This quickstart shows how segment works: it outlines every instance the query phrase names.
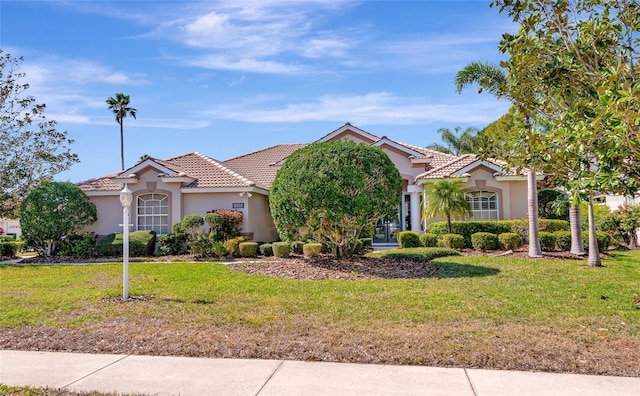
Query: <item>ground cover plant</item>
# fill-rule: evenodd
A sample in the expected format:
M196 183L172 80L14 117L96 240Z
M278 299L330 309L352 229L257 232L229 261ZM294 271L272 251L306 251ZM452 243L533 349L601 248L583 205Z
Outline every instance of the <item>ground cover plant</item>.
M212 357L286 359L490 368L634 376L640 376L640 316L638 283L640 251L618 251L604 261L604 268L587 268L586 260L570 259L537 260L511 257L455 256L437 258L430 263L403 263L407 272L411 265L421 266L429 274L396 278L372 271L366 274L367 265L343 260L344 268L326 268L322 258L272 258L228 266L215 263L131 263L130 268L130 294L136 298L121 302L122 264L0 266L0 348ZM319 270L339 272L340 277L301 281L302 275ZM280 271L267 276L271 261Z

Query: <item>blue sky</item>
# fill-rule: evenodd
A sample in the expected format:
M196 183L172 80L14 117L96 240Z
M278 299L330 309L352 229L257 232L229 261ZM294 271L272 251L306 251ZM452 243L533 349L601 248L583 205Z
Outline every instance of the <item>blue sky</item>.
M119 91L131 96L131 106L137 109L137 119L125 118L125 167L133 166L144 153L164 159L196 150L219 161L276 144L311 142L349 122L374 134L421 146L439 141L438 128L485 126L506 112L508 104L471 88L459 95L454 90L453 80L456 72L472 61L498 62L503 58L496 47L503 33L515 30L508 17L489 7L490 1L202 1L0 1L0 49L25 59L21 71L26 73L30 94L47 106L47 115L76 142L71 147L82 160L56 179L77 182L120 170L119 127L104 101Z

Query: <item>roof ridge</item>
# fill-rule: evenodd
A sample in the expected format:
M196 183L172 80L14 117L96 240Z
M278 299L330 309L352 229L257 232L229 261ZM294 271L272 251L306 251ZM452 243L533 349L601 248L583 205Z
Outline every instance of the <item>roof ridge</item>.
M455 155L442 152L411 144L391 139L389 139L399 144L412 149L417 149L417 151L425 151L430 153L448 157L459 158L460 156Z
M256 185L256 183L226 166L220 162L196 151L193 153L208 162L222 170L227 173L249 185Z
M469 156L476 156L473 154L466 154L457 157L451 161L439 166L429 170L417 176L416 178L433 173L444 168L451 166L464 159Z
M381 137L374 134L365 130L354 125L349 122L345 122L343 125L328 133L313 142L317 142L322 140L328 136L334 133L343 128L347 127L351 127L368 135L371 137L375 138L375 142L376 142L382 139Z

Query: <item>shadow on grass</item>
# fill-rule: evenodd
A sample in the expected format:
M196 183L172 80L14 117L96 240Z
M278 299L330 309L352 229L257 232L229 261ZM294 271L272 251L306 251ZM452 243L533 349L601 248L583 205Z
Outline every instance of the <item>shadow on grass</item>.
M439 261L431 264L436 267L436 271L433 277L442 279L449 278L481 277L488 276L496 276L500 271L499 269L491 268L475 265L469 265L450 262Z

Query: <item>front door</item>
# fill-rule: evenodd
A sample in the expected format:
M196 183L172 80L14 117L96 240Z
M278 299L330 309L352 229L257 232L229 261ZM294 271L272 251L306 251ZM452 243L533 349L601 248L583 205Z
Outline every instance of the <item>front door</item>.
M373 243L397 243L396 233L400 231L402 226L400 218L400 213L399 213L393 217L386 218L381 220L376 224L374 236Z

